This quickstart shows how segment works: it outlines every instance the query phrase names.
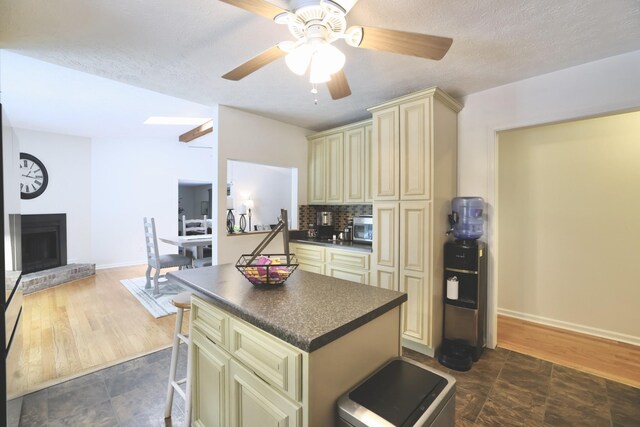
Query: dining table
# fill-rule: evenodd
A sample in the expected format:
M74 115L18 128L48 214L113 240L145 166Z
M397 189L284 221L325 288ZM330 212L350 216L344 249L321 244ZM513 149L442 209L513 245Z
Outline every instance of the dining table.
M206 246L212 245L212 234L199 234L197 235L163 237L158 237L159 240L165 243L177 246L192 252L194 259L203 258L203 248Z

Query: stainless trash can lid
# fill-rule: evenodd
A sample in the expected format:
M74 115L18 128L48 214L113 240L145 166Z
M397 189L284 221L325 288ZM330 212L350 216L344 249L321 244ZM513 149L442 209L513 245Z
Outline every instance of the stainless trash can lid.
M447 398L455 391L455 379L447 374L432 370L425 366L403 358L394 358L376 372L341 398L338 403L340 416L356 425L370 425L363 420L372 420L372 413L384 419L389 425L398 426L412 426L428 411L438 413L440 409L438 405L446 403Z

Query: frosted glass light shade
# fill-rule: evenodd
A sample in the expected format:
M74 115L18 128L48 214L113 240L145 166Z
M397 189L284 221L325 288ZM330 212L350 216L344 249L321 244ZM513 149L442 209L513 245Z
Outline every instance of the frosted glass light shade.
M316 47L316 51L312 59L312 67L320 67L316 72L330 75L335 73L342 69L346 60L345 56L341 51L331 44L327 43L323 43Z
M305 43L292 50L292 51L285 56L285 61L288 67L294 74L301 75L305 74L311 60L314 50L312 46Z
M344 54L338 49L325 41L322 42L306 43L299 46L286 55L285 61L289 69L294 73L298 75L304 75L309 67L310 69L310 83L323 83L330 80L330 76L340 70L344 65L346 59Z

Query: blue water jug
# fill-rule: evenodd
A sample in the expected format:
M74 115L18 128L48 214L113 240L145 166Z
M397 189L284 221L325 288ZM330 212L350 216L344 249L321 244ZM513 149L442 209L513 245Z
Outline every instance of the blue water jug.
M480 238L483 234L484 218L483 220L484 200L480 197L457 197L452 200L452 212L449 216L449 221L452 228L451 230L457 239L466 240L475 240Z

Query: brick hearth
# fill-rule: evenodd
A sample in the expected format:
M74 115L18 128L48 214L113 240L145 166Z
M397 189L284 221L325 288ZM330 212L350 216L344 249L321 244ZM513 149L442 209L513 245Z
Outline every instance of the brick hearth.
M24 294L28 294L62 284L71 281L80 279L91 276L95 274L95 264L70 264L24 275L22 279L23 290Z

